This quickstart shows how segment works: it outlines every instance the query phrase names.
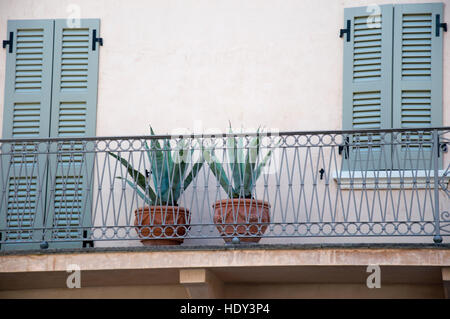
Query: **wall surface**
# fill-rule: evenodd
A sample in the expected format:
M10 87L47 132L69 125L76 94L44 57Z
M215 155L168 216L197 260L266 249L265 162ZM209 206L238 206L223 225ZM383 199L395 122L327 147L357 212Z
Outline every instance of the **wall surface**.
M443 290L441 285L386 285L379 289L367 289L366 285L348 284L309 284L253 285L225 285L225 294L224 298L244 299L249 298L259 298L263 299L268 298L294 299L301 298L330 298L334 299L363 298L399 298L404 299L415 298L426 299L431 298L436 299L443 298ZM167 298L174 299L186 299L187 295L184 287L179 285L173 285L169 286L136 286L104 287L93 287L77 289L69 289L65 288L55 289L40 289L20 290L0 291L0 298L22 298L43 299L74 298L91 299L114 298L163 299Z
M343 27L343 8L376 4L438 2L425 0L309 0L301 1L251 0L247 1L171 0L131 0L127 1L109 0L92 1L88 0L0 0L0 35L5 38L7 19L46 19L71 17L79 10L81 18L101 18L101 35L105 42L100 54L97 130L99 136L147 134L149 123L160 133L171 133L174 129L187 128L200 132L214 128L225 131L229 119L234 127L256 128L260 125L279 130L319 130L340 129L342 124L342 80L343 40L338 37L339 29ZM444 38L444 89L450 83L450 42L447 33ZM0 118L3 113L3 96L6 50L0 50ZM450 90L444 90L444 125L450 125ZM450 18L450 1L442 0L445 4L445 20Z

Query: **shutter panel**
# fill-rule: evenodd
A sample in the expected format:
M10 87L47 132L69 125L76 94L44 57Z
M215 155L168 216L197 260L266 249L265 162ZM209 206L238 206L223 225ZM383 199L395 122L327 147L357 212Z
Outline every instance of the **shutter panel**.
M426 4L395 5L394 45L393 84L393 122L394 128L421 128L442 126L442 103L443 35L440 31L440 36L436 36L436 15L440 13L441 21L443 17L443 3L430 3ZM399 136L397 140L403 139L409 145L395 148L393 154L394 168L413 169L430 168L431 144L421 146L413 143L418 140L431 142L431 134L418 134L409 137L405 135Z
M343 105L343 129L376 129L391 128L391 106L392 44L392 29L393 5L382 5L379 13L372 13L368 7L346 8L344 12L344 26L349 19L351 23L351 37L348 43L344 37ZM344 169L355 170L370 170L387 168L391 166L390 146L371 145L380 141L380 134L349 135L350 149L347 159L343 156L343 163Z
M7 34L13 33L13 52L6 51L5 93L3 123L3 138L44 138L49 136L49 122L50 116L53 38L53 20L9 20L7 28ZM30 249L39 247L39 243L42 239L42 230L26 231L26 228L42 228L45 208L46 176L46 155L21 155L23 151L42 151L42 145L30 142L3 145L2 153L11 153L11 156L2 156L1 167L1 183L6 191L1 199L0 220L0 229L7 229L2 235L2 239L11 241L18 240L37 241L37 244L8 244L2 245L2 249ZM25 231L15 231L20 228Z
M73 28L68 27L65 20L55 20L53 87L50 137L67 137L71 138L95 136L96 122L97 91L99 50L98 43L93 51L93 30L98 36L100 22L96 19L82 19L79 27ZM85 154L85 143L81 142L60 142L56 145L59 155L50 157L49 192L49 217L47 221L47 227L57 227L51 235L53 240L61 240L61 243L51 244L51 247L80 247L80 242L67 242L67 239L72 240L81 239L84 231L77 229L71 229L67 227L91 227L91 222L93 154Z

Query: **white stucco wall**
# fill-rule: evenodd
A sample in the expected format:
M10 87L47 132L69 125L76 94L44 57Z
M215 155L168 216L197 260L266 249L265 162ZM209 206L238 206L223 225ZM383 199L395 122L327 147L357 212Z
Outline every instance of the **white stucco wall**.
M342 124L342 66L343 40L338 37L339 29L343 27L343 13L345 7L390 3L437 2L424 0L306 0L300 1L252 0L248 1L232 0L149 0L97 0L0 0L0 34L2 38L6 36L7 19L45 19L69 17L74 4L79 6L81 18L101 18L101 34L105 42L100 52L97 135L102 136L138 134L147 134L150 123L158 133L168 133L177 128L189 128L198 130L216 128L225 131L229 119L235 127L255 128L260 125L281 130L319 130L340 129ZM444 88L450 83L450 42L447 33L444 37ZM3 113L5 58L6 50L0 50L0 117ZM450 125L450 90L444 90L444 125ZM445 5L444 21L450 19L450 0L441 0Z

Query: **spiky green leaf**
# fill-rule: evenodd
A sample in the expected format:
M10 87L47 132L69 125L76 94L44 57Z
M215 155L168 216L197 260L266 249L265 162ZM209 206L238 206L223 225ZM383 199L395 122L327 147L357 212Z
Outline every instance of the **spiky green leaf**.
M151 205L153 205L154 204L156 200L156 196L151 188L147 188L147 192L148 196L136 187L138 185L125 178L121 177L115 177L118 179L124 180L135 190L139 197L140 197L144 200L146 204Z
M138 186L145 190L146 186L146 181L145 176L140 173L139 171L135 170L131 164L126 160L120 156L115 154L111 152L108 152L109 154L118 160L124 166L125 166L129 174Z

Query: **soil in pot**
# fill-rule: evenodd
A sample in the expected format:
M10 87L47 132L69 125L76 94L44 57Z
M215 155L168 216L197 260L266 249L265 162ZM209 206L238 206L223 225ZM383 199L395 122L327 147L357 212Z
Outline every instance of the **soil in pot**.
M227 199L216 202L213 206L215 210L214 221L219 232L225 241L226 242L231 242L234 237L238 237L241 242L247 242L256 243L260 241L261 237L266 230L270 221L270 206L268 202L252 199L243 199Z
M190 212L186 208L175 206L149 206L135 210L135 222L136 230L143 244L147 246L160 245L179 245L184 242L184 237L189 229L190 217Z

